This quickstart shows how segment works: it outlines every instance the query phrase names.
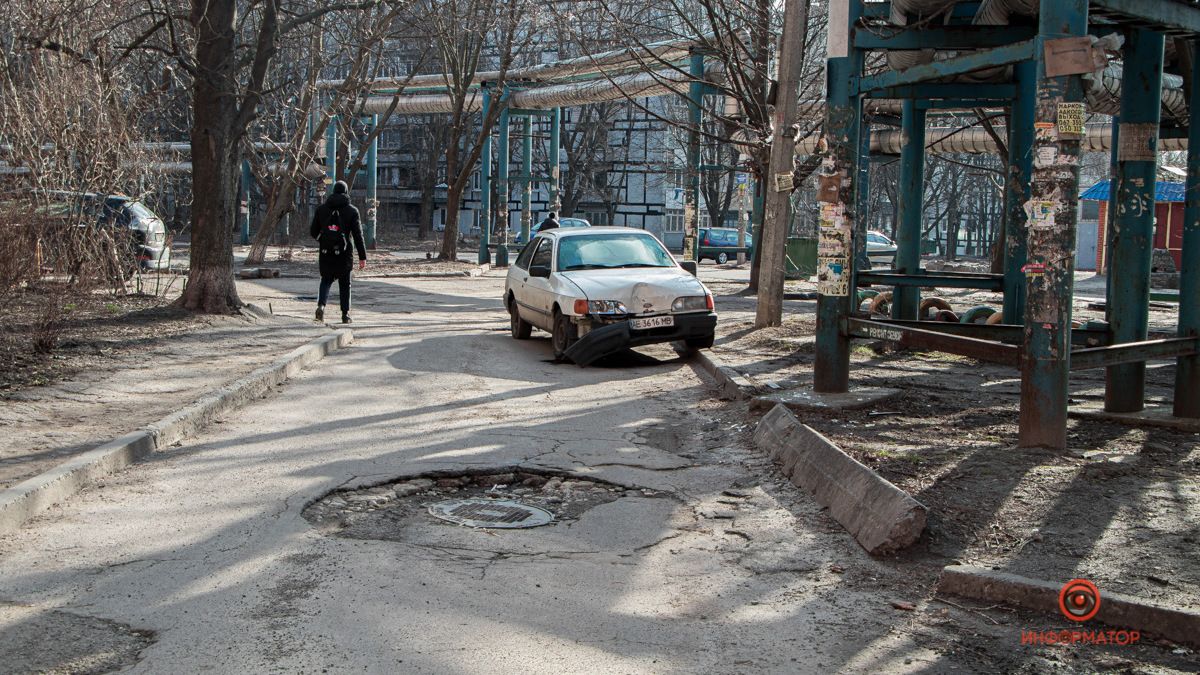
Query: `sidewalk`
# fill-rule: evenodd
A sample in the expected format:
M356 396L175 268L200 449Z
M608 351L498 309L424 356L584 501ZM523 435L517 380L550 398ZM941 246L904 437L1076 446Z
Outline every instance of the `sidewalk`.
M271 315L226 317L180 317L165 312L149 320L149 336L132 331L127 338L95 346L103 356L93 368L54 384L10 392L0 399L0 430L6 441L0 448L0 489L7 488L52 468L77 455L166 416L288 352L332 331L324 325ZM195 322L186 333L172 334L175 324Z

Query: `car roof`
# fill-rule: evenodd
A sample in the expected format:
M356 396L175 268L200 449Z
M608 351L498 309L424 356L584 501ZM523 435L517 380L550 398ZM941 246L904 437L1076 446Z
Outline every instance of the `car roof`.
M627 234L631 233L642 234L648 236L653 236L653 234L644 230L638 228L615 226L594 226L586 228L554 228L550 230L539 231L538 236L556 236L560 237L569 236L584 236L609 233L614 234Z

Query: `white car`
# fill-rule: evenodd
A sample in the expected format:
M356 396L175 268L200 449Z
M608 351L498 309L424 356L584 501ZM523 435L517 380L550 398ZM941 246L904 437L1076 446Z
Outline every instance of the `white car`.
M555 358L566 357L582 365L627 347L680 340L693 349L712 347L717 317L711 292L690 272L680 265L656 237L644 231L621 227L590 227L552 230L538 233L519 255L507 273L504 295L505 305L509 312L512 337L527 340L535 327L551 333Z
M877 266L885 268L890 268L894 266L897 253L897 246L892 240L882 233L877 231L868 231L866 249L868 258L873 267Z

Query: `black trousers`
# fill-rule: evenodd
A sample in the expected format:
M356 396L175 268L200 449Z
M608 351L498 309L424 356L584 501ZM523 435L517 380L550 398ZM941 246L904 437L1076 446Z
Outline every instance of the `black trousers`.
M328 299L329 292L334 281L338 281L338 288L341 313L348 314L351 304L351 275L353 266L352 258L347 258L345 263L338 259L331 261L322 260L320 265L321 279L318 297L318 305L324 307Z

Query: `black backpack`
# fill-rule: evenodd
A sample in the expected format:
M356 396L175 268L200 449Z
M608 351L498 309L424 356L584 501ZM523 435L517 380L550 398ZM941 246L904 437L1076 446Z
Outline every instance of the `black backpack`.
M339 209L332 209L325 225L319 233L317 238L321 254L338 256L345 252L348 248L345 230L341 226Z

